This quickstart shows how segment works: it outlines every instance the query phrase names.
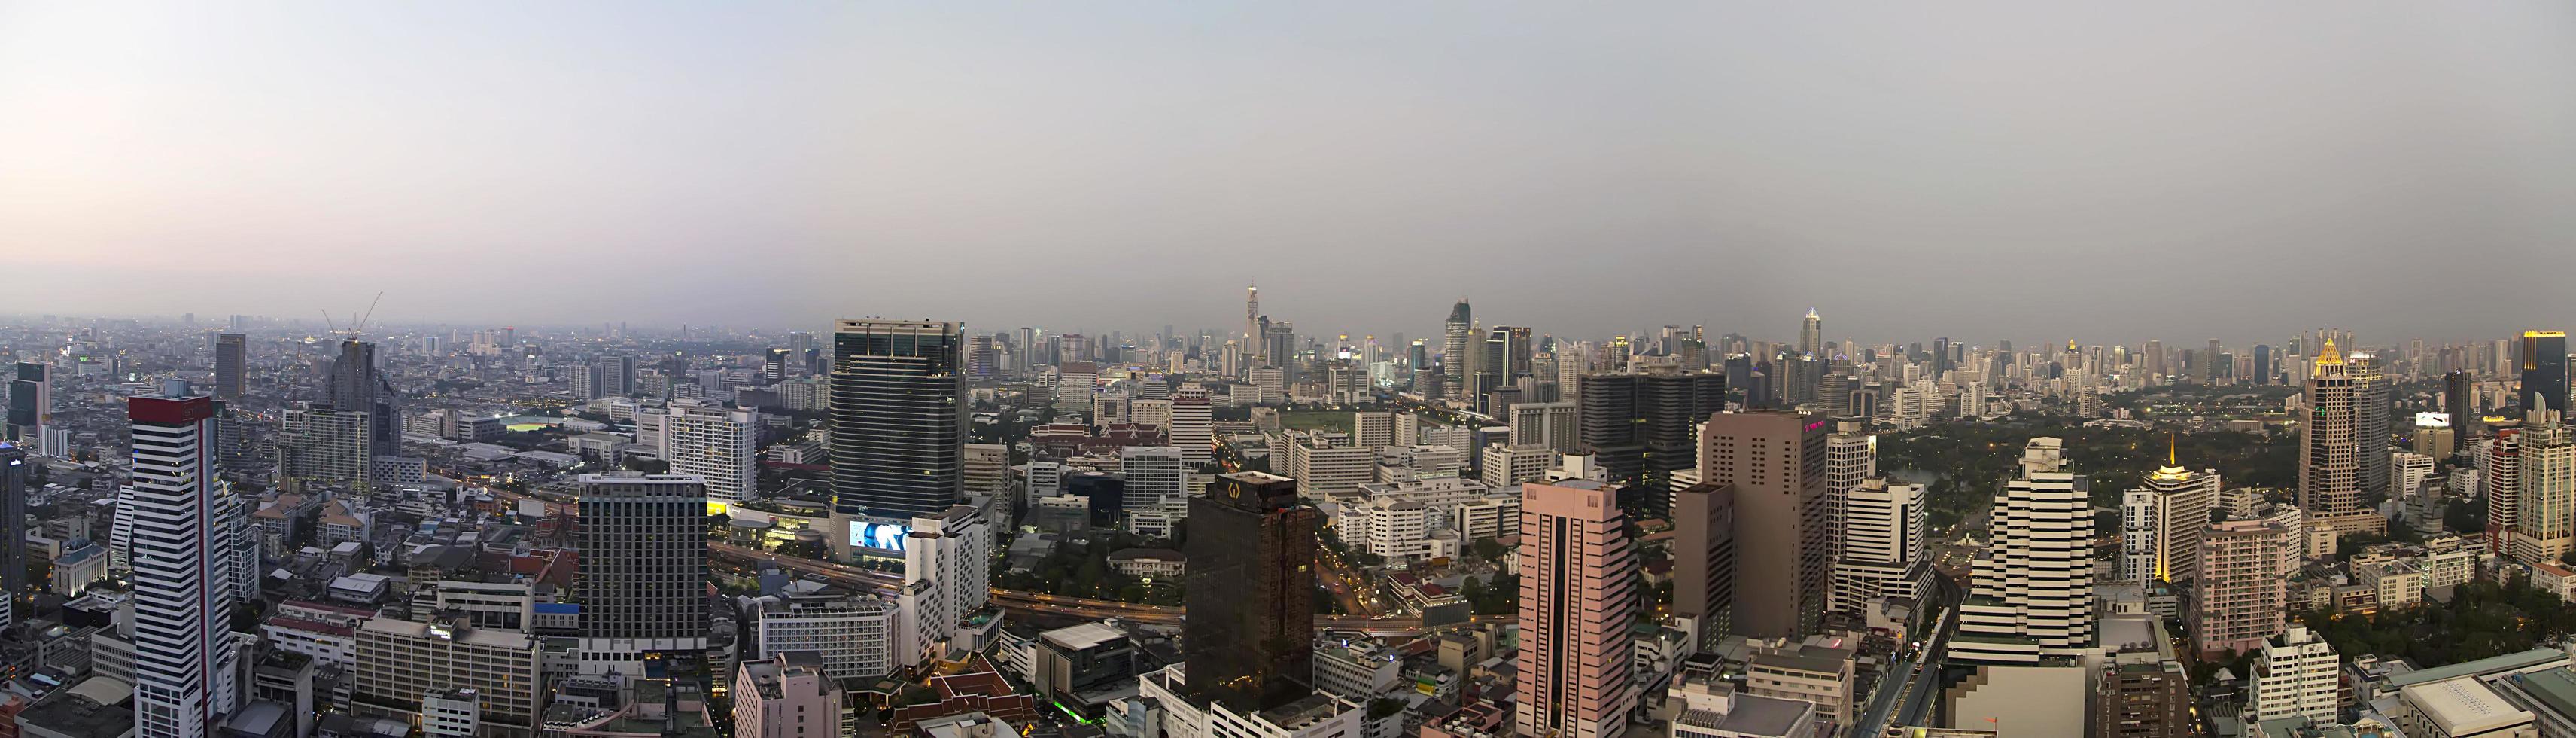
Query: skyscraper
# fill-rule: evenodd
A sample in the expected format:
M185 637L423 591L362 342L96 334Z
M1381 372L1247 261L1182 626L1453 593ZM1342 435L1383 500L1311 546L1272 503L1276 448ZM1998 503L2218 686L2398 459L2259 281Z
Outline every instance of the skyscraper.
M2331 338L2323 343L2306 384L2301 431L2300 482L2298 501L2310 521L2333 528L2339 534L2384 533L2385 523L2363 500L2363 476L2362 402L2356 380Z
M2259 520L2235 520L2203 527L2200 571L2195 579L2189 623L2195 645L2204 658L2215 658L2231 651L2251 654L2283 627L2287 580L2282 564L2301 555L2289 550L2294 544L2291 530L2276 522Z
M1882 478L1871 478L1850 490L1844 501L1841 554L1835 565L1832 609L1858 622L1866 622L1870 604L1883 598L1917 599L1932 572L1923 551L1927 540L1925 487L1913 484L1891 484Z
M2386 373L2388 362L2373 352L2355 352L2347 356L2347 373L2354 378L2354 436L2358 454L2359 484L2363 490L2390 490L2391 456L2389 452L2393 439L2394 406L2392 400L2392 380Z
M2517 512L2509 532L2506 554L2524 562L2555 563L2576 547L2576 433L2563 423L2558 413L2545 409L2530 410L2517 436Z
M378 368L375 344L350 339L341 342L339 354L331 368L325 394L327 403L341 412L369 414L368 437L370 455L399 455L401 426L396 394Z
M832 485L836 517L896 521L941 513L962 498L964 445L970 409L965 397L961 327L953 322L844 319L836 323L831 391Z
M1823 418L1782 412L1716 414L1703 425L1698 469L1703 483L1733 488L1735 557L1733 633L1760 638L1799 637L1820 632L1822 615L1830 598L1835 531L1826 474L1828 468L1827 437L1832 423Z
M1315 508L1298 504L1295 480L1258 471L1220 475L1203 496L1190 499L1186 604L1194 616L1184 626L1187 692L1202 705L1213 700L1241 713L1272 709L1311 695L1315 533L1321 517Z
M2060 438L2040 437L2029 440L2019 463L2022 471L1995 495L1987 551L1974 562L1969 596L1960 607L1958 635L1951 643L1950 659L1961 664L2036 665L2045 660L2078 655L2093 645L2095 625L2091 552L2093 520L2090 509L2088 479L2069 470Z
M1674 616L1696 620L1699 640L1693 647L1706 647L1733 630L1732 611L1736 598L1735 487L1702 482L1674 492L1672 518L1676 527L1672 571L1674 579Z
M1521 563L1519 618L1522 629L1516 664L1518 698L1515 725L1517 735L1571 738L1619 738L1625 731L1627 715L1636 698L1631 680L1632 646L1627 632L1639 605L1634 560L1614 491L1594 481L1578 480L1559 485L1530 483L1523 485L1521 535L1518 558Z
M2566 413L2570 390L2567 368L2568 355L2566 334L2562 331L2526 330L2521 337L2520 385L2515 400L2529 404L2537 393L2549 409Z
M2275 357L2272 347L2266 344L2255 344L2253 348L2253 372L2252 383L2258 385L2269 385L2275 381L2277 370L2274 365Z
M19 605L18 600L26 595L25 495L29 466L24 449L10 442L0 441L0 536L6 536L6 540L0 540L0 591L5 591L5 596L0 596L0 629L15 623Z
M235 709L239 655L227 624L233 607L233 562L217 553L234 551L226 521L236 500L219 486L209 445L215 433L211 397L135 396L127 401L133 441L133 477L120 498L131 521L130 562L134 570L135 735L144 738L196 738L214 733L213 722Z
M51 425L51 367L45 363L22 362L15 365L14 379L9 384L5 440L13 440L41 455L54 456L62 455L67 450L54 448L47 432Z
M576 535L580 553L575 591L580 595L580 674L656 678L690 675L702 670L712 613L705 592L708 571L705 529L707 499L703 481L696 476L627 474L585 474L577 478L581 524Z
M1473 324L1471 307L1466 297L1461 297L1444 323L1444 330L1442 362L1443 374L1447 376L1451 385L1455 386L1461 383L1472 362L1467 354L1470 350Z
M1724 408L1725 380L1723 373L1686 371L1665 367L1653 367L1642 372L1585 375L1579 382L1580 394L1577 410L1581 447L1596 456L1613 481L1659 490L1669 489L1671 472L1693 467L1698 440L1692 428ZM1649 494L1649 508L1659 511L1665 502L1661 494Z
M1817 311L1811 308L1802 321L1797 351L1801 353L1819 353L1823 352L1821 325L1821 319Z
M1260 364L1258 357L1263 339L1263 330L1259 319L1258 296L1258 286L1247 286L1246 322L1243 340L1256 359L1249 364L1256 366Z
M2520 433L2519 420L2499 419L2488 424L2491 440L2481 448L2475 459L2488 516L2484 536L2490 552L2510 552L2511 532L2521 525L2518 516L2522 508L2518 501L2521 491L2519 453Z
M2464 445L2474 434L2477 416L2474 410L2475 384L2474 374L2466 370L2454 370L2443 374L2443 390L2442 405L2449 418L2455 441Z
M241 397L245 390L246 352L246 336L238 333L226 333L218 335L215 358L215 397L222 399L235 399Z
M2206 528L2222 482L2214 470L2195 473L2179 465L2170 437L2167 464L2148 474L2143 484L2126 492L2122 504L2121 556L2116 576L2121 580L2143 582L2184 582L2198 576L2202 530Z
M759 413L753 410L710 406L694 402L673 402L664 422L663 453L670 473L699 476L705 483L706 496L713 502L728 504L754 496L758 491Z

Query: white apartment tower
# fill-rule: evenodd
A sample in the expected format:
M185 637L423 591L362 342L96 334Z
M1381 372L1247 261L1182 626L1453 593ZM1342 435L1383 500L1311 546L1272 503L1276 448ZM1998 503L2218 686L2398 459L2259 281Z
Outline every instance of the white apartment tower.
M2338 655L2326 641L2303 626L2290 626L2266 642L2252 670L2250 695L2243 711L2246 722L2303 715L2315 721L2333 723L2339 708Z
M1884 478L1871 478L1849 492L1843 524L1842 553L1836 564L1830 609L1858 618L1865 616L1870 603L1885 597L1916 598L1931 569L1923 554L1926 538L1926 499L1923 485L1889 484Z
M213 733L213 724L236 707L238 653L227 623L234 601L232 562L217 553L233 551L225 518L235 499L217 483L210 450L215 431L211 397L136 396L127 400L133 439L133 478L120 497L131 509L131 562L134 571L135 733L139 738L196 738Z
M2215 506L2222 481L2215 471L2193 472L2180 466L2169 438L2168 463L2146 476L2145 483L2126 492L2122 504L2121 552L2116 576L2123 581L2181 582L2193 579L2198 573L2202 531L2208 526L2210 510Z
M675 401L664 424L666 443L661 452L672 474L696 475L704 480L706 494L710 501L728 504L757 495L757 459L760 424L757 411Z
M1988 548L1974 563L1970 593L1960 607L1958 638L1951 643L1951 658L1961 663L2035 665L2045 658L2076 655L2093 646L2095 626L2091 554L2092 525L2088 479L2069 470L2061 438L2038 437L2026 443L2019 475L1995 496Z
M1866 480L1876 476L1875 436L1866 431L1866 420L1857 418L1837 418L1835 431L1826 438L1825 494L1834 519L1828 524L1839 527L1848 495ZM1838 538L1830 558L1839 559L1841 543Z
M938 645L945 642L957 624L990 601L990 563L994 537L989 522L977 508L958 504L936 517L915 517L903 544L906 560L904 583L898 592L898 620L895 661L898 666L916 665Z

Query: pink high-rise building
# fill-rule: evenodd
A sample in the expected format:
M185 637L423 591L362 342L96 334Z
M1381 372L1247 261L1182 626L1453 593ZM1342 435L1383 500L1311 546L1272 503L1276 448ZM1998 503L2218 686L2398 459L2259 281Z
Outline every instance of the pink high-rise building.
M1635 562L1613 490L1597 482L1579 480L1556 484L1524 484L1519 550L1521 643L1518 652L1516 733L1527 738L1618 738L1635 697L1630 685L1632 655L1628 627L1636 611Z
M2292 531L2277 524L2259 520L2232 520L2207 527L2202 534L2193 608L2188 619L2197 649L2206 659L2230 652L2251 653L2261 648L2266 639L2282 631L2286 601L2286 574L2281 564L2292 541Z

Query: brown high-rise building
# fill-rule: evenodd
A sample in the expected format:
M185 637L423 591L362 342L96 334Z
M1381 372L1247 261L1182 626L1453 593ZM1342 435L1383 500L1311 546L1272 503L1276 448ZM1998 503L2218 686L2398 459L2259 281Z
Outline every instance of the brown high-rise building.
M1834 537L1839 532L1826 485L1827 441L1834 424L1824 417L1782 412L1713 414L1702 429L1700 471L1704 484L1733 488L1734 601L1730 616L1732 632L1750 637L1800 637L1818 632L1830 592Z
M1632 646L1628 630L1639 606L1636 563L1613 488L1588 479L1556 484L1524 484L1518 559L1521 573L1519 611L1521 633L1516 662L1517 707L1514 723L1517 735L1560 738L1619 738L1626 730L1626 717L1638 699L1632 677Z
M1674 493L1673 513L1676 529L1673 569L1675 615L1697 620L1700 645L1707 645L1731 630L1731 611L1735 597L1734 579L1736 572L1734 488L1702 482Z
M1315 536L1320 520L1317 509L1298 504L1294 479L1260 472L1240 472L1218 476L1204 496L1190 499L1186 603L1192 616L1184 626L1183 641L1188 697L1201 702L1218 701L1241 713L1272 709L1311 695Z
M2301 431L2299 504L2311 523L2325 525L2340 535L2359 533L2384 534L2386 521L2367 505L2364 498L2366 452L2385 456L2386 438L2364 439L2365 380L2353 374L2331 338L2323 343L2306 383Z

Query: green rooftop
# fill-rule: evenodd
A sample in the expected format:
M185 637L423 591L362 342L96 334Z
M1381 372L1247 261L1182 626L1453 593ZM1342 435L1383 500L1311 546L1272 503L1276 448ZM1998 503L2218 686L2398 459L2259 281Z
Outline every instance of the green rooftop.
M2544 703L2552 710L2562 715L2576 714L2576 672L2567 667L2524 673L2513 678L2512 682L2537 700Z
M2524 669L2567 657L2557 649L2539 648L2527 651L2420 670L2390 677L2388 682L2391 689L2400 689L2411 685L2441 681L2466 676Z

